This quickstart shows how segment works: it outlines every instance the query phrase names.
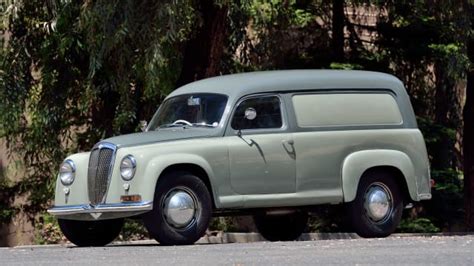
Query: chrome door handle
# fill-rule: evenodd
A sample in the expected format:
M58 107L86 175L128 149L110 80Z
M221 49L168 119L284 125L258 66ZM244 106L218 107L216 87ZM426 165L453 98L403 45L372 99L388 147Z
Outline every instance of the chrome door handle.
M288 140L283 140L282 142L285 144L286 143L290 145L294 145L294 140L292 139Z

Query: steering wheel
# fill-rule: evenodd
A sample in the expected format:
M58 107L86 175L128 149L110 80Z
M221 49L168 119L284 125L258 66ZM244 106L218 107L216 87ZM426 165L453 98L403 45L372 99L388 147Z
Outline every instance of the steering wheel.
M189 126L193 126L191 125L193 124L187 121L182 119L179 119L175 121L171 124L175 125L180 124L184 124Z

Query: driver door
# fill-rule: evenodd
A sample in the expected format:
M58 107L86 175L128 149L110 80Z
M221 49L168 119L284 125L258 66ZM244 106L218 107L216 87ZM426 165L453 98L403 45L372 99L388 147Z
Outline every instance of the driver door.
M276 95L258 95L245 98L237 105L227 129L226 139L229 152L231 185L234 191L243 195L260 194L295 193L295 155L293 147L292 134L287 131L286 114L280 97Z

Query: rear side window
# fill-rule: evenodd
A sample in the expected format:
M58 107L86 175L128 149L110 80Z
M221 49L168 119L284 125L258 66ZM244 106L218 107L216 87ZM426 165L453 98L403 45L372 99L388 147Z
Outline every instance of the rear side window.
M392 95L385 93L335 93L333 94L316 94L294 95L292 99L297 121L298 127L337 126L360 125L398 125L402 123L402 117L397 103L395 99Z
M257 129L280 128L282 127L282 117L280 99L275 96L262 96L260 97L250 98L243 101L239 104L233 116L231 125L233 129ZM252 108L256 110L256 115L255 119L251 120L245 119L245 112L248 108Z

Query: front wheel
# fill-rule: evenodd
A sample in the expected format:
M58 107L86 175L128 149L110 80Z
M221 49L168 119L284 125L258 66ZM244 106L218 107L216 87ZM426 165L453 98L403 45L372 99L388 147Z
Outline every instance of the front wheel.
M348 205L349 211L354 228L357 234L363 237L385 237L394 232L401 219L403 208L403 204L400 189L393 176L385 172L379 171L374 171L363 176L359 184L356 199Z
M167 245L181 245L192 244L198 240L205 232L208 227L212 213L212 206L210 193L203 181L194 175L182 172L168 174L160 178L155 194L153 210L144 215L144 222L147 229L151 236L155 238L160 244Z
M305 212L296 212L296 213L281 215L265 215L267 214L255 215L254 218L255 224L260 234L266 239L270 241L292 241L297 239L304 231L307 225L308 218L308 214Z
M121 230L124 223L123 219L104 220L94 221L83 221L59 219L57 220L61 230L68 240L74 244L81 247L90 246L103 246L108 244L114 240L119 234Z

